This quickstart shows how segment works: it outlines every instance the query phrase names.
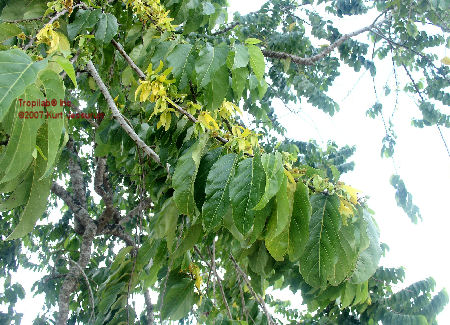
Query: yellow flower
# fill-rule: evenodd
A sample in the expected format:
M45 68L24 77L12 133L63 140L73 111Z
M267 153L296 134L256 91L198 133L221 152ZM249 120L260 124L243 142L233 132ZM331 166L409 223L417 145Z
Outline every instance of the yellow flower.
M341 187L348 195L349 193L349 198L351 203L355 205L357 204L358 196L357 198L357 193L360 193L361 191L352 187L351 187L347 185L342 185Z

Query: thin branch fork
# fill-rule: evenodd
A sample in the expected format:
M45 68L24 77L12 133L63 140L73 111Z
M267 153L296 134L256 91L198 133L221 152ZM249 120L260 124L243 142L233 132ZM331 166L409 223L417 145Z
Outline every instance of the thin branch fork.
M236 270L244 281L247 286L249 290L256 300L260 305L264 312L267 318L268 322L269 325L274 325L274 322L270 314L262 297L261 297L256 293L251 285L247 275L246 274L240 267L233 256L230 252L229 256L234 265L234 266Z
M378 23L376 22L383 13L377 17L372 24L351 33L343 35L337 40L331 44L318 54L313 56L304 58L302 57L284 52L273 51L271 50L263 49L262 52L265 57L279 59L290 59L294 63L301 65L308 65L306 66L314 65L318 61L322 59L332 52L336 48L343 44L347 40L358 35L371 30L371 29L384 23L386 21L384 20Z
M124 130L143 151L154 160L157 164L161 164L160 158L136 133L131 126L127 123L125 119L118 109L112 97L104 83L93 64L92 61L88 61L86 68L92 76L105 98L113 116Z

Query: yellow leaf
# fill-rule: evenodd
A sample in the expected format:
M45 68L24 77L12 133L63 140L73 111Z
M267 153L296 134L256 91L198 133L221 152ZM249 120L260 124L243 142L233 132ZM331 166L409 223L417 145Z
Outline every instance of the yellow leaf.
M291 183L294 184L296 183L294 178L291 173L287 170L283 168L285 174Z
M219 127L216 121L215 120L208 112L202 111L199 116L198 119L200 123L210 130L219 130Z
M356 205L358 200L357 193L360 193L361 191L357 189L351 187L347 185L342 185L342 189L344 189L344 191L350 195L350 202Z
M441 62L446 65L450 65L450 57L446 56L445 57L441 59Z

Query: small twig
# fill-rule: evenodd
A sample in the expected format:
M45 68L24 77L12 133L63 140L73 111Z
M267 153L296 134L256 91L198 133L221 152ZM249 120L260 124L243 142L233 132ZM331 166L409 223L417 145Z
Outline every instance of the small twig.
M240 267L231 253L230 252L229 256L233 263L235 268L242 278L246 284L249 290L256 300L259 303L263 310L267 318L268 322L269 325L273 325L274 323L270 314L267 309L266 305L263 299L256 293L251 285L247 275L246 274Z
M78 263L69 258L67 259L73 264L80 270L81 274L85 280L86 284L87 284L89 296L91 304L91 309L92 307L91 314L89 319L89 323L91 323L93 319L95 322L95 308L94 297L92 289L88 278L83 269Z
M211 36L216 36L227 32L231 30L238 25L239 25L239 22L234 22L232 23L227 27L222 30L216 31L218 32L211 33Z
M212 271L214 274L220 289L221 295L225 305L228 317L231 321L232 317L231 311L229 306L223 289L222 282L220 278L217 273L215 262L215 251L214 242L216 241L213 241L213 250L212 254L209 250L209 253L211 257L211 263ZM213 295L215 296L215 292Z
M119 223L121 225L125 224L129 221L136 215L137 215L142 211L147 209L148 208L152 207L152 200L151 202L150 198L147 198L142 201L139 202L137 206L128 212L125 217L120 220Z

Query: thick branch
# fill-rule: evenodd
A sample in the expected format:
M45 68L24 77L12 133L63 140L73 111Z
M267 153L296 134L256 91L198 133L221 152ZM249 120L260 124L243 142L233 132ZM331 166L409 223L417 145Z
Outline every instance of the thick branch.
M383 21L377 24L376 22L380 16L378 16L372 24L351 33L344 35L324 49L321 53L310 57L303 58L296 55L291 54L284 52L280 52L264 49L263 48L262 52L265 57L279 59L290 59L294 63L301 65L314 65L318 61L322 59L332 52L336 48L343 44L347 40L362 33L369 31L376 26L377 26L385 22Z
M238 25L239 25L239 22L234 22L232 23L227 27L222 30L220 30L211 34L211 36L215 36L226 33L227 32L231 30Z
M127 123L122 115L118 109L112 97L98 73L92 62L93 61L89 61L86 67L89 72L92 76L105 98L113 116L124 130L143 151L149 156L157 163L160 164L161 162L159 157L136 133L131 126Z
M58 300L59 310L57 325L66 325L68 320L69 312L69 307L70 297L76 287L81 271L79 270L84 270L88 264L90 260L92 245L96 232L96 226L92 219L85 226L84 233L82 237L82 242L80 250L80 257L76 266L73 263L71 266L69 272L65 278L63 283L60 289Z
M75 201L79 203L82 208L86 209L86 187L84 183L83 174L79 161L78 154L75 147L74 143L72 139L70 139L67 145L70 152L69 164L69 168L70 176L74 193Z

